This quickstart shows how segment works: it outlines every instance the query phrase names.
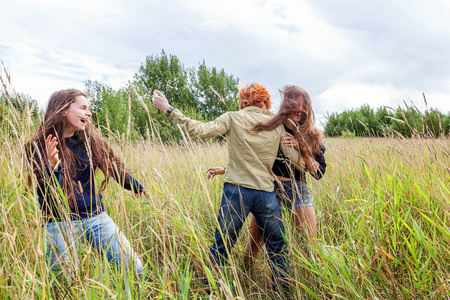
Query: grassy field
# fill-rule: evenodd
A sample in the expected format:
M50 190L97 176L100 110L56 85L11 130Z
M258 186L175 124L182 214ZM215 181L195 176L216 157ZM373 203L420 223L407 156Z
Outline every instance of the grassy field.
M113 299L131 298L140 299L272 299L271 282L266 253L262 252L253 270L247 273L243 271L244 248L248 235L247 228L243 229L232 254L229 267L217 270L210 267L207 254L213 238L222 185L221 178L206 180L205 171L209 166L226 165L227 157L225 144L195 142L184 146L164 145L159 143L118 141L113 143L135 176L147 189L147 196L138 199L112 181L103 195L108 213L124 232L145 264L143 283L129 275L128 280L135 284L124 285L124 275L82 242L79 246L79 267L73 282L60 284L49 270L46 263L41 218L35 193L27 194L25 167L22 157L23 147L32 129L27 118L9 114L2 122L0 160L0 299L42 299L46 298ZM318 224L317 251L323 259L318 259L305 236L297 234L293 228L288 213L284 211L295 299L450 299L450 139L355 138L355 139L326 139L327 172L322 180L316 181L309 176L308 183L315 204ZM210 295L200 280L206 273L213 282Z

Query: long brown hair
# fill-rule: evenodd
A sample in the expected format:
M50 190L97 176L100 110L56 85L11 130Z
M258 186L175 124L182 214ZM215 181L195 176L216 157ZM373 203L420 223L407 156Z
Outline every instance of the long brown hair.
M26 146L27 154L30 161L32 170L38 181L44 180L48 160L45 142L46 138L50 135L57 137L60 162L62 168L63 188L68 200L70 208L75 206L75 198L73 185L76 184L73 180L77 172L76 162L80 162L80 158L67 148L66 142L64 136L64 131L66 124L65 118L63 114L75 100L79 96L87 97L84 93L75 89L68 89L54 92L50 98L47 106L45 115L35 135ZM87 151L92 169L100 168L106 177L101 186L100 193L106 186L106 184L111 176L118 178L124 178L125 173L125 167L121 160L106 141L97 131L91 122L87 122L85 130L76 132L79 142L83 144ZM27 181L31 184L31 178Z
M302 113L302 118L298 124L295 124L294 135L299 145L301 153L304 159L314 157L314 155L320 153L320 145L323 141L324 135L314 124L315 120L315 116L312 107L310 96L304 89L294 85L286 85L280 92L282 96L282 103L278 113L273 118L266 122L262 122L255 125L254 130L256 132L273 130L286 122L292 122L289 116L293 113Z

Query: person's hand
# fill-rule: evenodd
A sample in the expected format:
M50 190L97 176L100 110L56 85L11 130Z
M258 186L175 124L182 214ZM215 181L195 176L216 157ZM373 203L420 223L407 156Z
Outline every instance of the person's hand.
M299 146L298 142L295 137L291 134L287 132L286 132L284 137L282 138L283 140L283 144L284 144L289 147L293 147L298 150L299 150Z
M59 155L59 151L56 147L58 144L56 136L55 138L54 136L53 139L51 134L47 137L46 142L46 148L48 160L49 167L53 170L55 170L58 166L60 162Z
M135 197L139 198L147 195L146 191L144 190L138 193L135 193Z
M223 167L211 167L213 168L208 168L206 172L207 176L207 179L211 179L215 176L217 175L221 175L225 173L225 168Z
M305 159L305 163L306 167L311 175L315 176L318 170L320 165L313 157L308 157L310 158Z
M153 105L158 109L164 112L165 112L169 109L170 105L167 99L160 91L156 90L154 90L152 98Z

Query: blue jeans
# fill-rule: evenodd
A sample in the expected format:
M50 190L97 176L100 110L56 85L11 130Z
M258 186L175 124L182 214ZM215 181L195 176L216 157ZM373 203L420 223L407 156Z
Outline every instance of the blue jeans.
M80 240L84 239L101 254L106 254L108 261L113 263L119 268L124 267L126 271L131 268L141 279L143 266L141 261L133 250L130 243L111 218L104 212L93 217L80 220L57 222L50 222L46 224L47 258L52 270L59 276L64 275L70 280L73 275L73 268L77 268L78 264L77 246Z
M280 206L276 198L275 192L268 192L241 187L232 184L226 183L223 188L223 195L218 217L219 228L216 229L215 236L215 243L211 246L210 251L213 261L217 264L224 265L228 257L228 253L234 245L247 216L251 212L255 217L269 256L269 264L272 270L272 275L278 279L281 279L281 283L284 287L284 279L290 270L286 246L283 236L284 232L284 227L281 214Z

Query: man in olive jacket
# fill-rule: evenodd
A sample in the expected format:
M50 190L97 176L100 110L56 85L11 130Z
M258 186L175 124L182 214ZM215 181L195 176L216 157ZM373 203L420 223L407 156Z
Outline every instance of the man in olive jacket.
M154 106L165 113L173 123L191 137L206 138L215 137L226 134L229 159L225 174L222 201L219 209L218 218L219 227L215 233L215 241L210 249L212 260L216 263L222 265L226 262L228 255L236 240L246 218L250 212L255 216L266 246L273 275L277 280L273 286L276 290L276 282L282 286L286 286L286 277L290 270L285 241L283 240L284 230L280 208L274 190L272 167L275 159L280 148L299 170L305 170L303 161L297 150L292 147L286 147L282 142L282 138L285 133L284 127L280 126L273 130L256 133L251 131L256 123L268 121L271 117L263 113L271 106L270 96L265 87L257 83L252 83L240 89L239 96L239 104L240 110L227 112L210 122L203 122L190 119L178 110L172 107L164 95L159 91L155 90L152 98Z

